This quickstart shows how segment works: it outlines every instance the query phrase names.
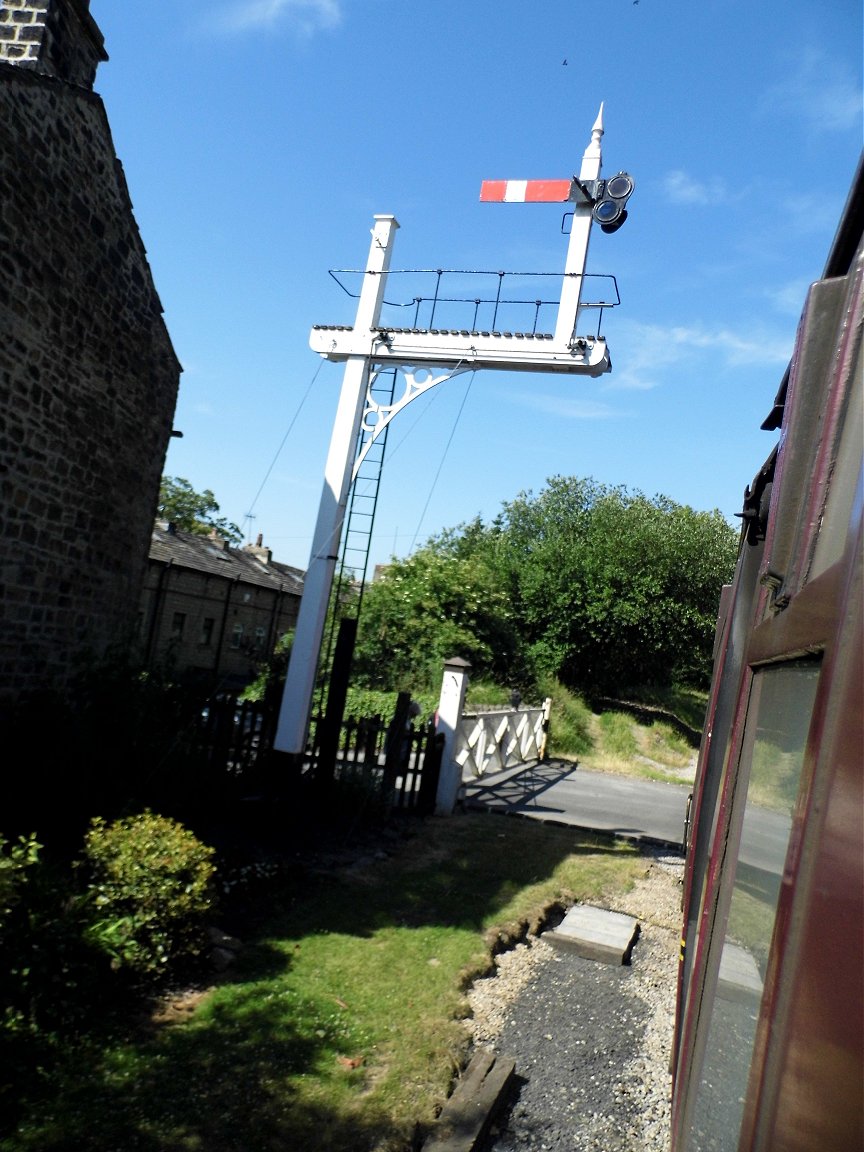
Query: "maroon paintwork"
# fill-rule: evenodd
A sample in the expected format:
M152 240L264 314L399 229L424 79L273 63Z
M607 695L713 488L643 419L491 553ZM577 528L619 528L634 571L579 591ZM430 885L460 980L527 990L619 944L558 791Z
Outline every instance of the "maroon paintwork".
M850 1152L864 1149L864 666L864 500L862 391L864 310L864 174L860 165L822 280L811 288L790 367L765 428L782 427L780 442L746 492L741 552L733 586L724 592L718 624L714 673L693 798L683 901L684 918L673 1063L673 1152L701 1152L704 1146L736 1152ZM723 1042L734 1032L718 995L720 958L726 938L737 870L747 878L742 831L764 677L804 666L812 688L812 710L798 716L806 735L798 751L797 791L782 865L775 868L776 906L763 902L767 955L760 959L761 991L749 1017L756 1029L742 1043L741 1094L727 1113L712 1117L714 1019Z

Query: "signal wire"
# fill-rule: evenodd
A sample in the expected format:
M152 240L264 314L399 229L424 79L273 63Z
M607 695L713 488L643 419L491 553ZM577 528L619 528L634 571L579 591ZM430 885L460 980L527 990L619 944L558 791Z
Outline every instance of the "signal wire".
M477 370L472 370L469 380L440 461L413 536L409 552L413 552L415 544L437 483L444 465L449 450L470 392Z
M324 358L322 357L299 403L279 446L255 496L249 510L245 515L244 520L254 519L253 513L255 507L272 472L292 430L325 362Z

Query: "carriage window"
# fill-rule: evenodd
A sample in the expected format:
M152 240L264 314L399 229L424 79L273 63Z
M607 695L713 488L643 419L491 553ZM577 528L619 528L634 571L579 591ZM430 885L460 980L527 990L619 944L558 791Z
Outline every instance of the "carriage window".
M694 1152L732 1152L736 1149L765 976L808 733L818 679L819 663L811 661L769 667L756 673L756 709L749 715L738 779L747 782L746 800L728 918L720 959L717 990L711 1010L708 1037L701 1077L698 1085L688 1148Z
M811 580L839 559L845 546L849 522L855 498L861 463L861 430L864 426L864 391L854 388L848 400L848 408L836 454L826 506L816 543L813 565L810 575ZM853 377L861 378L861 355L859 349Z

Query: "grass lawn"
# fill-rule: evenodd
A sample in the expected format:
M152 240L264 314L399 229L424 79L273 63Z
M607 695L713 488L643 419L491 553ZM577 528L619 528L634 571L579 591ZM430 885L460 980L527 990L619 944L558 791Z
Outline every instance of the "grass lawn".
M479 973L488 971L494 949L541 923L551 905L576 899L602 902L605 894L627 890L645 864L632 846L568 829L478 813L414 823L383 852L349 866L304 871L271 883L265 900L244 930L244 949L229 976L170 1015L134 1022L107 1040L82 1042L61 1079L30 1103L26 1120L0 1144L2 1152L258 1152L407 1152L434 1118L467 1054L465 989Z

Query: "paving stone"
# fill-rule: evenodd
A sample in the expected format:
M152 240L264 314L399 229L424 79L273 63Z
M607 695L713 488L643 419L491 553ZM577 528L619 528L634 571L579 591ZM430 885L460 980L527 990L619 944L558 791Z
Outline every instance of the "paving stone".
M760 1002L763 990L763 984L757 964L751 953L745 949L728 941L723 944L718 981L718 995L727 1000L739 1002Z
M577 905L570 909L558 927L543 933L542 939L555 947L570 950L585 958L613 964L625 964L629 962L630 954L639 932L639 926L636 919L623 913L614 912L586 905Z

